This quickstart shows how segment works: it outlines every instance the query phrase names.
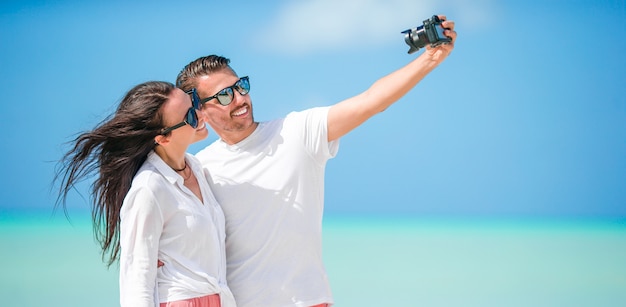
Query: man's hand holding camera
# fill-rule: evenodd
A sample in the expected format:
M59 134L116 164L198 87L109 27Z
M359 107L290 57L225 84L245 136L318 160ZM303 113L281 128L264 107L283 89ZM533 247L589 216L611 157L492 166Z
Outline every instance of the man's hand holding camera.
M442 15L435 15L424 21L423 25L415 28L406 30L402 32L405 36L405 42L410 48L408 52L410 54L415 52L422 48L426 49L425 54L430 57L433 61L439 63L445 59L453 49L457 34L454 30L455 22L447 20L446 16Z

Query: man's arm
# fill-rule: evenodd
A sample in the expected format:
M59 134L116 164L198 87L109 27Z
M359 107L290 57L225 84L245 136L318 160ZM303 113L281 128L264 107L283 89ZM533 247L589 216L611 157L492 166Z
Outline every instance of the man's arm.
M333 141L341 137L360 125L374 115L384 110L403 96L446 58L453 49L457 34L454 30L454 21L443 21L442 26L448 29L443 33L453 40L449 43L433 48L427 47L425 52L405 66L378 80L366 91L356 96L349 98L334 105L330 108L328 116L328 140ZM445 16L439 15L440 19L445 20Z

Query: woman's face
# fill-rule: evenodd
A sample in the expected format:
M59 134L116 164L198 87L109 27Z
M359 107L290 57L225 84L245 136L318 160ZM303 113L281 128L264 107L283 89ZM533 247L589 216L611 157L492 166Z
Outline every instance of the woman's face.
M187 121L189 111L192 106L191 96L180 89L176 88L170 95L168 100L163 106L162 114L164 127L172 127L177 125L184 121ZM195 112L197 117L197 127L195 128L188 124L185 124L180 127L172 130L167 136L174 147L176 146L186 150L189 145L195 142L205 139L208 135L208 131L205 125L206 120L203 113L196 110L191 111Z

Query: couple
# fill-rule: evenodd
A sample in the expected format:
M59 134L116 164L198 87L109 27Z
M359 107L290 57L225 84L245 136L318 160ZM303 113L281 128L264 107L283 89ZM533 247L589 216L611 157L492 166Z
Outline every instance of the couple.
M331 306L333 301L321 254L322 219L325 163L337 154L339 138L397 101L446 58L453 49L456 36L453 21L444 21L445 34L453 39L451 44L430 48L402 68L378 80L365 92L331 106L290 113L284 118L261 123L254 122L249 79L237 75L226 58L214 55L200 58L188 64L179 74L175 85L165 82L149 82L138 85L127 93L114 114L91 131L79 135L73 142L74 147L66 154L57 176L62 182L60 193L63 205L70 188L94 172L97 176L92 188L94 229L109 265L120 260L120 298L122 306L268 306ZM189 145L207 137L206 122L221 138L194 156L186 152Z

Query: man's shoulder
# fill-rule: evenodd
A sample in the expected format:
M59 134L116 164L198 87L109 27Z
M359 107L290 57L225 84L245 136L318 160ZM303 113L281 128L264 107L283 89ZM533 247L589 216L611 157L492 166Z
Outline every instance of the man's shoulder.
M294 111L287 114L284 120L298 120L298 121L302 120L306 118L324 118L327 116L329 108L331 107L325 106L323 107L316 107L298 111Z
M217 143L220 141L218 140L208 145L204 148L197 152L194 156L203 166L207 161L206 160L210 157L215 155L211 153L214 152L218 149Z

